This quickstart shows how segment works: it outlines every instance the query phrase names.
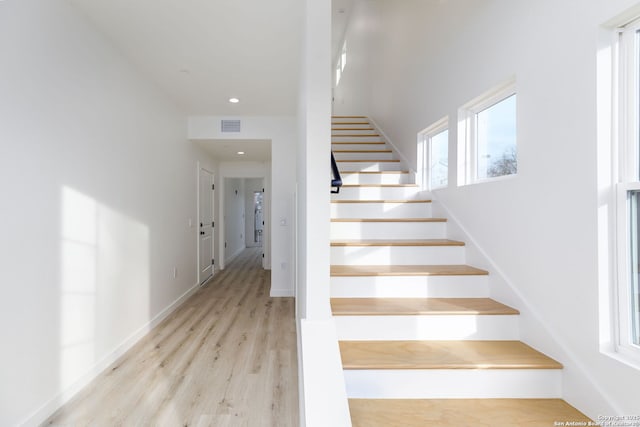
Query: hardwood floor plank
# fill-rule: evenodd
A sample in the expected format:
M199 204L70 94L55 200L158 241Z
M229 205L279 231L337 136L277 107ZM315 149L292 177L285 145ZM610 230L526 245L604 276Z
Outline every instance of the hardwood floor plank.
M215 277L69 402L47 420L44 425L105 425L254 426L298 426L297 357L293 298L269 298L269 272L261 269L261 253L259 249L248 249L227 266L225 270L217 272Z

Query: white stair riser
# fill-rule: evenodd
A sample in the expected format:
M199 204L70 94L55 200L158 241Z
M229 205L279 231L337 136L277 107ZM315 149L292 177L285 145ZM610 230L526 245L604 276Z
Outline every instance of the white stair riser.
M330 250L330 259L332 265L408 265L431 264L463 264L465 261L465 254L464 247L460 246L369 246L332 246Z
M342 129L336 128L332 129L331 133L333 137L337 136L368 135L375 135L379 137L378 133L375 129L367 128L359 128L354 131L355 125L354 127L348 126L343 126L347 129Z
M331 297L356 298L425 298L429 297L436 298L488 298L490 294L487 276L481 275L477 276L370 276L340 277L334 276L330 278L330 291Z
M336 143L332 143L332 150L377 150L388 149L385 143L342 143L338 144Z
M372 129L372 127L370 123L365 123L353 121L354 122L350 122L338 123L336 122L332 123L332 130L345 129L343 128L352 129Z
M348 117L339 116L335 117L331 117L331 120L332 124L347 122L348 122L355 123L353 122L369 123L368 119L365 117Z
M364 340L518 340L518 320L516 315L445 315L369 316L341 316L334 316L339 340L349 340L353 341Z
M369 160L373 161L386 160L390 160L394 159L393 152L378 152L380 153L363 152L360 150L362 152L347 152L349 153L342 152L338 152L334 151L334 156L336 160Z
M333 134L331 138L331 142L355 142L359 143L364 142L380 142L382 141L380 136L376 134L377 135L353 136L346 136ZM355 135L355 133L351 133L351 135Z
M400 162L353 162L347 161L341 162L337 162L339 170L352 171L398 171L403 170L402 166Z
M352 173L348 174L341 173L343 184L410 184L410 177L408 173L399 173L389 174L385 173L381 174L376 173L372 174L367 173L363 174Z
M446 222L331 222L330 227L330 239L334 240L343 239L426 239L440 239L445 238L446 232Z
M344 370L348 398L424 398L428 399L445 398L560 398L562 393L561 380L561 370L549 369L473 369L413 370Z
M346 187L342 186L339 194L332 195L338 199L389 199L394 200L415 198L419 190L419 187Z
M331 203L331 218L429 218L432 214L432 203Z

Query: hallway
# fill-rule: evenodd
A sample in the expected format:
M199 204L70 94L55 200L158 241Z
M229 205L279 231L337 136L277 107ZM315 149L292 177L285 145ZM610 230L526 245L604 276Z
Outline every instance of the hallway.
M261 248L250 248L245 250L163 322L48 420L44 425L145 425L168 426L294 426L298 424L298 394L294 298L269 298L270 272L261 268Z

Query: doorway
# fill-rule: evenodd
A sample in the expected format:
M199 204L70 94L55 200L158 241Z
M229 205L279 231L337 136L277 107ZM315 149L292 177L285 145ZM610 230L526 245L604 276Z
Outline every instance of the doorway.
M214 207L214 192L215 190L213 173L201 167L199 171L198 223L199 229L198 247L199 257L198 278L200 285L209 280L214 275L214 260L213 253L214 231L215 225L213 217Z
M238 255L246 248L258 247L262 249L263 268L269 269L268 261L270 240L269 225L269 212L270 206L268 180L263 177L229 177L223 175L221 183L220 203L221 217L221 225L219 237L221 260L220 268L224 269L225 265Z
M264 219L264 196L263 179L245 179L247 192L246 193L246 206L245 210L246 214L245 228L246 244L247 247L262 247L264 239L264 230L265 226Z

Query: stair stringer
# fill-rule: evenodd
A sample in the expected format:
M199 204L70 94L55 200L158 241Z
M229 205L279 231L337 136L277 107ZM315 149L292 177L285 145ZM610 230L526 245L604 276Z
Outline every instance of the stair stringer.
M520 311L519 322L520 339L543 353L548 355L563 364L562 374L562 398L570 404L591 418L596 420L599 415L606 414L623 413L622 409L617 406L612 398L604 393L595 378L589 373L589 369L577 356L574 352L561 342L563 341L535 307L528 301L517 287L492 258L478 243L474 237L444 203L437 196L437 192L427 192L432 200L432 212L434 216L447 218L447 238L465 241L467 263L488 271L489 290L491 297ZM567 394L565 384L569 379L573 382L579 383L581 392L579 396Z

